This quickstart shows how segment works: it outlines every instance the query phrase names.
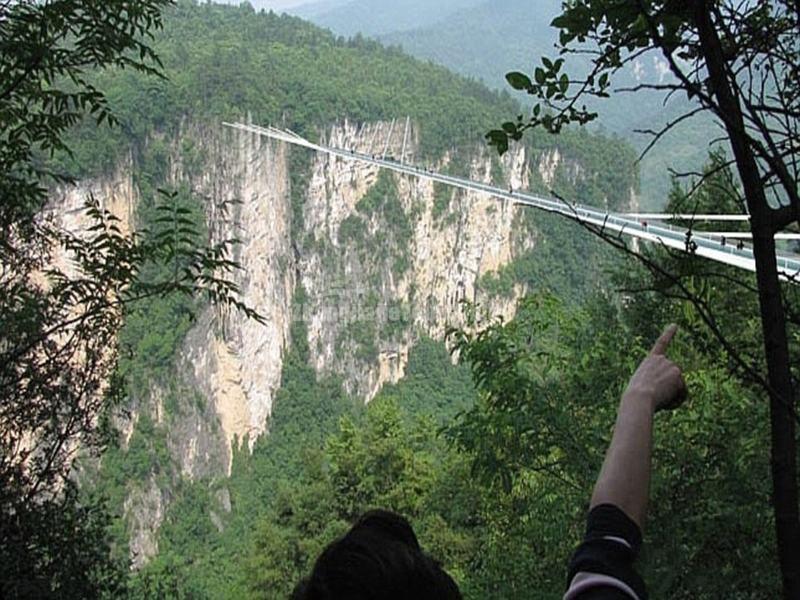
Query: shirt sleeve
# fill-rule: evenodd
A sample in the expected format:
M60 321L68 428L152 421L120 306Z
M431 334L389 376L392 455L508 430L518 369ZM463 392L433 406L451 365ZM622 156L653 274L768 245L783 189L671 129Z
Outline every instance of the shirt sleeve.
M640 529L622 510L612 504L604 504L596 507L589 513L584 541L574 554L569 565L568 588L563 600L647 600L647 593L644 582L634 569L633 564L641 548L642 536Z

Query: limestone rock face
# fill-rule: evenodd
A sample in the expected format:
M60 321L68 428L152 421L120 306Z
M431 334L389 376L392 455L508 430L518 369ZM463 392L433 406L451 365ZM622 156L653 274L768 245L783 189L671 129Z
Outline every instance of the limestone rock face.
M51 219L54 226L65 231L79 235L88 235L91 222L85 210L88 202L93 199L97 201L100 209L108 211L118 219L117 225L122 233L130 233L134 227L135 212L139 199L138 190L134 182L132 157L128 155L113 172L104 177L80 182L74 185L59 186L51 191L49 201L44 210L43 218ZM69 257L63 248L57 248L52 256L53 266L70 276L76 274Z
M164 491L160 489L154 477L151 477L129 495L125 502L124 513L129 524L130 538L131 565L133 569L138 569L146 565L149 560L158 554L158 542L157 538L158 530L165 516L166 505Z
M368 402L386 382L397 382L405 373L410 349L421 335L442 339L447 327L465 325L464 301L474 303L488 315L510 318L524 289L518 287L503 298L482 293L480 278L509 264L517 253L534 247L528 228L520 226L520 210L509 203L476 193L449 189L426 178L379 172L378 167L321 154L307 157L305 176L291 176L292 153L308 152L242 132L186 121L175 139L165 141L169 149L168 185L187 188L204 204L212 240L238 239L234 258L242 266L235 276L244 302L263 316L263 323L220 308L206 308L184 341L175 365L175 381L185 399L177 415L165 416L163 390L157 385L142 393L121 428L126 443L143 411L166 429L166 443L177 469L173 477L212 479L229 473L233 446L267 433L267 423L281 380L284 354L289 345L292 318L306 322L311 360L318 372L339 375L348 391ZM383 123L360 124L345 122L328 128L321 137L331 145L393 157L442 171L457 172L476 180L517 189L529 186L532 176L549 187L560 168L570 177L581 177L581 166L564 160L557 148L533 157L518 147L499 159L478 146L470 153L422 159L418 131ZM89 193L120 218L126 230L132 229L138 198L131 159L110 176L58 192L51 208L68 227L82 228L80 209ZM170 497L152 478L133 487L126 503L133 559L138 567L157 552L156 536Z
M512 316L517 298L498 300L482 297L476 285L481 276L511 262L515 250L514 223L517 210L508 203L476 193L438 189L430 179L389 174L398 204L392 211L368 211L358 205L379 179L379 168L326 155L316 157L304 206L306 243L297 268L308 301L302 310L308 326L312 359L318 371L341 374L349 391L369 401L386 382L395 382L404 375L409 350L421 333L441 340L448 325L463 325L462 301L477 302L493 315ZM346 123L328 131L329 144L371 153L373 139L386 140L391 127L384 123L361 127ZM517 187L527 184L527 159L520 149L504 158L501 172ZM465 170L469 178L490 183L493 162L487 154L476 150ZM356 219L365 230L357 241L341 235L347 219ZM417 135L414 131L405 147L405 159L413 161L418 152ZM397 137L387 152L399 158L403 150ZM433 169L446 169L451 158L445 155Z
M533 242L514 238L517 209L507 203L475 193L440 188L428 179L380 173L377 167L320 154L310 157L309 173L292 193L288 153L305 151L250 134L186 121L174 140L158 139L169 147L169 186L186 186L204 205L213 240L238 239L234 258L242 266L235 276L244 302L265 318L263 324L234 311L207 308L185 340L175 370L182 389L198 396L181 410L180 422L170 421L167 441L182 474L191 478L224 474L230 467L232 444L263 435L279 384L292 317L306 320L312 362L320 372L341 374L349 392L369 401L385 383L398 381L404 374L410 348L422 333L440 339L448 326L463 324L462 300L480 304L490 315L511 317L517 297L499 299L482 296L477 286L480 277L509 263L516 252ZM124 232L133 229L139 194L135 184L133 159L129 158L111 175L57 191L50 209L64 226L78 231L88 226L82 208L90 195L120 218ZM374 154L386 154L421 165L418 130L385 123L358 124L344 122L323 132L329 144ZM441 156L430 168L442 170L457 166L472 179L488 182L499 172L505 182L517 188L527 185L530 160L521 149L509 153L499 165L485 150L476 148L464 165L450 155ZM164 424L163 391L155 386L138 398L129 419L120 425L127 441L141 411L146 409L155 422ZM359 205L382 177L389 178L393 206L370 212ZM547 173L558 168L558 153L535 164ZM360 223L361 239L350 239L343 233L348 221ZM292 306L296 290L303 287L304 306ZM293 225L293 195L301 218Z
M188 336L184 353L199 359L186 361L187 366L193 366L192 380L202 389L209 405L218 416L227 447L227 465L230 461L230 446L235 438L253 440L264 431L274 396L280 384L283 352L288 339L295 276L291 229L291 208L287 148L254 137L225 130L187 127L179 143L185 144L188 139L201 157L203 167L188 165L178 157L173 167L173 184L187 183L196 196L204 200L212 233L217 240L234 239L239 240L234 258L241 266L235 277L242 293L242 300L265 319L263 324L235 312L214 311L196 327L203 331Z
M187 125L176 143L171 173L174 185L186 184L205 202L213 235L218 239L235 238L240 241L236 256L242 268L237 277L245 302L265 317L264 325L234 312L209 311L186 340L181 365L193 388L199 389L218 418L228 466L233 441L263 435L280 380L283 354L289 342L289 330L293 317L306 320L312 362L319 372L341 375L349 392L369 401L385 382L397 382L404 374L409 350L421 334L442 338L447 326L463 324L462 301L478 302L492 315L512 316L517 298L491 299L480 294L477 284L480 277L509 263L515 252L533 242L514 238L516 207L478 194L440 189L427 179L380 173L378 167L325 155L311 156L308 174L293 192L290 181L289 152L307 152L246 133ZM358 124L345 122L324 131L324 138L332 145L419 162L419 134L412 125L407 132L388 123ZM496 166L487 152L475 149L464 174L487 183L498 169L513 187L527 186L529 162L523 150L510 153ZM389 177L393 206L370 212L360 205L382 177ZM190 166L178 150L188 142L204 167ZM348 222L358 222L363 234L357 241L343 234ZM432 168L445 169L453 159L444 155ZM292 304L296 288L304 290L302 306ZM293 198L300 216L293 225Z

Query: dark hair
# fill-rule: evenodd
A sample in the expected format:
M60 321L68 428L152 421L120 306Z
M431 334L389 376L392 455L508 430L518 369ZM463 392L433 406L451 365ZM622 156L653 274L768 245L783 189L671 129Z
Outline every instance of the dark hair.
M330 544L318 558L310 577L299 583L292 596L292 600L331 600L335 599L358 600L451 600L461 600L461 595L456 584L434 559L423 552L408 521L399 515L384 510L374 510L363 515L347 534Z

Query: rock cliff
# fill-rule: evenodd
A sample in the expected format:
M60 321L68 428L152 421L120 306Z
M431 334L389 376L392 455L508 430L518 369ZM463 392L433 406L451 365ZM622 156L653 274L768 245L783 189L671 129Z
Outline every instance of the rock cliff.
M176 145L171 169L172 185L187 182L197 197L204 199L214 236L240 240L236 257L242 268L237 278L245 301L266 318L263 325L235 313L212 311L186 339L182 370L217 413L225 440L228 464L233 439L254 438L263 433L280 380L283 353L288 343L291 320L299 317L307 322L311 359L318 371L342 375L347 390L367 401L386 383L402 378L409 349L421 334L441 339L447 326L462 323L461 300L482 303L489 314L507 316L513 314L515 298L496 299L480 297L476 284L481 275L510 262L521 240L514 240L515 207L476 194L436 189L432 181L380 173L377 167L323 155L313 156L301 189L292 193L288 152L305 152L249 134L187 126ZM356 125L347 122L331 127L324 135L332 144L368 152L381 152L388 142L388 153L400 156L404 135L386 123ZM515 188L527 185L529 162L522 149L507 155L499 169ZM467 170L472 178L488 182L498 171L487 152L475 150ZM203 166L191 166L177 149L190 141ZM406 149L406 161L418 154L417 132L412 130ZM432 168L444 169L452 159L445 155ZM383 177L378 197L368 198ZM292 210L299 210L302 218L293 220ZM302 300L293 301L302 287ZM363 206L365 199L379 206ZM230 206L224 217L220 206Z
M386 382L397 382L404 374L410 349L421 335L442 339L447 327L464 324L463 300L480 305L488 315L510 318L523 288L502 297L484 295L478 284L481 276L510 263L516 254L535 245L528 228L519 226L520 210L507 202L446 188L428 180L379 171L377 167L325 155L295 156L306 151L241 132L186 121L175 138L168 141L168 186L185 186L202 202L213 239L238 239L235 258L241 266L236 276L244 302L264 316L264 324L232 312L207 307L185 339L175 365L175 379L186 395L178 415L167 426L166 443L176 467L174 477L220 478L230 469L233 444L265 434L273 401L280 385L283 357L290 341L292 319L305 319L311 360L318 372L339 375L349 392L368 402ZM387 123L357 124L344 121L321 134L330 144L370 153L383 152L442 171L458 172L476 180L523 189L533 178L548 185L560 168L570 177L581 177L582 165L565 160L557 149L529 157L521 146L500 160L480 148L433 158L420 156L419 132L412 126L408 134ZM69 226L79 227L79 206L90 192L131 227L139 199L130 158L112 176L57 192L52 207ZM132 489L126 503L132 554L138 567L157 552L156 536L169 498L151 479ZM163 390L155 383L121 425L126 443L144 410L156 424L164 424Z

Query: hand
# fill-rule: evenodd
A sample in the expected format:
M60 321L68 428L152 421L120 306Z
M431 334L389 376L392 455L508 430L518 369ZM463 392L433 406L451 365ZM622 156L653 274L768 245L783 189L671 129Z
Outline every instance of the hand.
M666 352L677 330L677 325L670 325L656 342L648 356L642 362L632 377L625 393L650 402L654 411L675 409L682 404L686 397L687 391L680 368L666 357Z

